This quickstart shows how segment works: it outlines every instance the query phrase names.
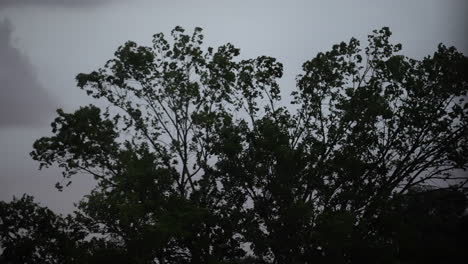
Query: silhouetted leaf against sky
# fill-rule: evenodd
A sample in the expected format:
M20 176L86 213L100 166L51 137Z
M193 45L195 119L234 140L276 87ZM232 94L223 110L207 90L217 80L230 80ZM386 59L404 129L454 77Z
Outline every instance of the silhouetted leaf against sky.
M52 113L56 107L54 101L39 82L36 75L34 68L26 56L13 46L12 41L12 27L8 20L4 20L0 25L0 127L17 126L30 126L43 124L43 118Z

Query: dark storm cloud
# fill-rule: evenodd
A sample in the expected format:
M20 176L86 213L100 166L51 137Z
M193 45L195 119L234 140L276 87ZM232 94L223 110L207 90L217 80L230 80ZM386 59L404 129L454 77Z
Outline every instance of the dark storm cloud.
M0 8L5 7L9 7L32 6L49 6L70 7L80 7L95 6L109 1L111 0L0 0Z
M11 35L12 31L12 27L8 20L4 20L0 22L0 128L9 127L27 126L28 127L41 124L44 118L48 116L56 107L54 102L38 81L34 68L30 63L25 55L12 45Z

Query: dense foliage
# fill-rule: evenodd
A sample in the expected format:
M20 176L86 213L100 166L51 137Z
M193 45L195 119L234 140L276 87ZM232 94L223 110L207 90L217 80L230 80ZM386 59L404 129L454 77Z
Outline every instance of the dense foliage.
M278 81L283 75L283 66L272 57L263 56L253 59L238 60L239 50L230 43L215 49L203 50L201 29L197 27L191 36L177 26L172 32L173 41L168 42L162 33L154 35L152 47L140 46L131 41L121 46L102 69L77 76L77 85L91 96L110 103L105 110L89 104L70 114L58 109L58 116L52 124L52 136L36 140L31 156L43 167L59 165L63 170L63 180L56 185L60 190L74 178L89 174L97 180L96 188L81 201L75 213L64 218L38 205L28 195L8 203L0 202L0 241L4 249L2 257L12 263L363 263L453 263L463 257L462 245L467 242L468 218L465 213L468 158L468 59L455 49L440 45L434 54L421 60L410 59L400 54L401 45L389 43L389 28L374 31L363 51L357 39L341 43L305 62L290 104L283 102Z

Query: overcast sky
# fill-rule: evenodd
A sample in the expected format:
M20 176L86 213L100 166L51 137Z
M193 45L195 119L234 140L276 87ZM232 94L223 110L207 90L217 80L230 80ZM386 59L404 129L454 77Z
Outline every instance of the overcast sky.
M53 110L59 107L71 111L84 104L92 102L76 87L74 79L77 73L95 70L110 59L117 47L130 39L142 44L149 44L154 33L163 32L167 34L178 24L189 30L198 25L204 29L206 46L216 46L230 41L241 50L241 56L245 58L266 55L278 58L285 65L285 76L282 81L283 89L290 91L294 85L294 76L299 73L301 64L319 52L328 50L332 44L355 37L364 41L370 32L383 26L389 26L393 33L393 41L402 43L405 55L417 58L432 54L440 41L449 46L455 46L464 53L468 55L467 22L468 1L464 0L366 0L281 1L267 0L230 1L224 0L147 0L0 0L0 200L11 200L13 195L20 196L24 193L32 194L43 204L59 212L72 212L73 204L92 188L92 180L88 178L77 178L70 187L60 194L53 186L60 178L60 171L56 169L37 171L37 164L29 156L34 139L50 134L49 126L54 116Z

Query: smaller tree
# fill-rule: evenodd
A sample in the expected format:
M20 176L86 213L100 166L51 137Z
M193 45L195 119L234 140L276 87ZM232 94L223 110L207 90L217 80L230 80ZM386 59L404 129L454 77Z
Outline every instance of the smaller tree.
M76 258L82 253L77 247L77 241L85 238L86 234L77 226L75 226L71 217L63 218L57 215L50 210L35 203L31 196L25 195L19 199L14 198L12 202L8 203L0 201L0 228L1 246L3 250L1 257L9 263L67 263Z

